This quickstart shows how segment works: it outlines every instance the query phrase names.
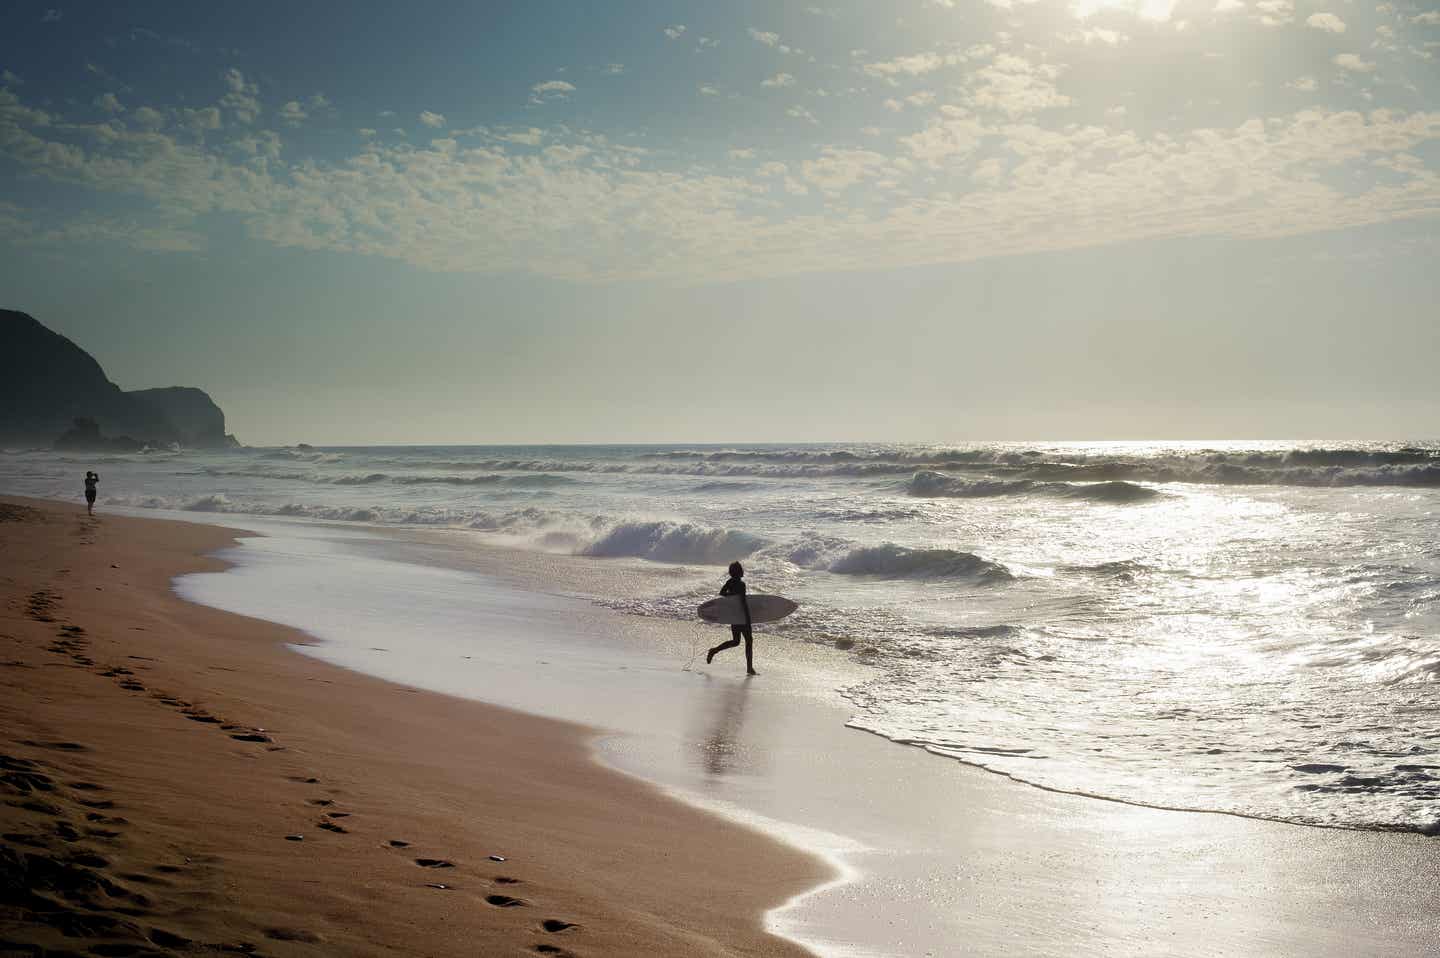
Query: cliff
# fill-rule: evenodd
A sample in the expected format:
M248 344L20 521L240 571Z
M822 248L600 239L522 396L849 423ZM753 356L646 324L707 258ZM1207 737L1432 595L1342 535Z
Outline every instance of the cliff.
M178 431L182 445L195 448L227 448L239 445L238 441L226 433L224 413L206 392L198 388L177 386L130 391L126 395L138 398L158 411Z
M179 389L187 398L173 402L182 426L167 413L170 399L153 400L146 394L170 390L148 390L128 394L108 379L99 363L79 346L22 312L0 309L0 445L49 445L83 419L97 427L93 434L87 425L70 442L96 441L109 447L109 437L124 437L137 444L160 445L186 441L187 434L213 437L218 415L220 442L224 442L224 415L202 391L194 390L209 408L205 410L189 389Z

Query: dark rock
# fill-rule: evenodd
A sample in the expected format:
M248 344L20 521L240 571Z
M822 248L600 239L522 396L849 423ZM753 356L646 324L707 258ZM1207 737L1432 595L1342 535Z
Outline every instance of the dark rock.
M0 444L47 445L54 441L56 448L78 451L136 451L178 443L206 448L230 448L240 444L226 433L223 413L202 390L184 386L126 392L109 380L99 363L82 348L21 311L0 310Z
M226 433L224 413L208 394L199 388L178 386L131 391L126 394L141 399L155 408L175 427L184 446L204 449L235 448L240 445L234 436Z

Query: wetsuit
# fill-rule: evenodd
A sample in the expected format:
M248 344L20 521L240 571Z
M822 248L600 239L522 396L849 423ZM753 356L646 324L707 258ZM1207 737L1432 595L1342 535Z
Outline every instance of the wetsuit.
M738 646L743 638L745 643L745 649L747 672L753 673L753 636L745 584L740 577L730 577L722 587L719 595L724 596L734 595L739 596L746 615L746 623L732 625L732 639L711 649L707 657L707 663L712 660L714 655L719 651Z
M85 482L85 496L87 503L87 507L93 512L93 506L96 500L97 494L98 475L87 475Z

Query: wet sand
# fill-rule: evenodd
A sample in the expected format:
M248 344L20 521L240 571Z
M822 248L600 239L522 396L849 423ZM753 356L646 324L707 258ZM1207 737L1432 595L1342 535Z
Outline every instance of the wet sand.
M805 955L804 949L764 931L763 913L830 876L827 865L777 841L690 807L592 760L589 729L371 679L286 649L306 637L286 628L180 601L169 586L178 573L222 567L207 555L233 542L233 532L215 527L112 516L86 517L82 507L5 498L0 513L0 953L124 955L207 953L286 955Z

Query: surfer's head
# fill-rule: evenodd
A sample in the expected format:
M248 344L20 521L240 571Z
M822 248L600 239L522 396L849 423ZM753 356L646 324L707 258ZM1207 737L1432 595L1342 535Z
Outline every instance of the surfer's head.
M729 575L735 578L739 578L743 577L744 573L743 567L739 561L735 561L730 564L728 568Z

